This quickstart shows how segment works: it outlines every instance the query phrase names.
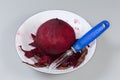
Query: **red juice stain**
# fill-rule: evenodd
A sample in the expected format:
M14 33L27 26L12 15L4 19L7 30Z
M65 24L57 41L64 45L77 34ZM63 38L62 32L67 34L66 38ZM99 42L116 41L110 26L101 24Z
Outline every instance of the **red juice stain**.
M74 23L76 24L80 22L79 21L78 19L74 19Z

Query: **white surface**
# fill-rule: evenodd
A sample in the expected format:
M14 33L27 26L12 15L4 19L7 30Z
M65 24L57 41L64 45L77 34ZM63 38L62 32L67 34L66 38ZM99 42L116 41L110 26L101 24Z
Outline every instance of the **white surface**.
M29 46L28 44L32 43L33 41L33 39L31 37L31 33L34 34L36 34L37 29L39 28L41 24L42 24L48 20L55 18L61 19L62 20L66 22L71 25L71 26L74 30L75 31L76 39L78 39L87 32L91 29L91 27L89 23L81 17L71 12L60 10L51 10L47 11L44 11L36 14L26 20L20 27L17 31L16 36L16 48L19 55L22 60L22 61L32 64L34 64L34 60L26 58L24 55L24 53L20 48L19 46L21 45L24 50L28 50L28 51L34 48L34 47ZM88 49L88 54L87 54L85 59L82 63L82 64L75 68L69 68L65 70L52 70L47 67L41 68L39 68L31 67L39 71L52 74L59 74L66 73L76 70L86 64L92 57L95 51L96 45L96 41L92 42L94 43L91 43L90 47Z
M6 0L0 0L0 80L50 80L81 80L114 80L120 80L120 53L120 38L119 36L120 32L120 28L119 26L120 22L119 17L120 19L120 9L119 11L120 5L120 1L118 0L69 0L71 2L68 2L68 0L14 0L10 1ZM92 26L96 25L99 22L104 19L108 19L111 23L111 27L97 40L97 48L94 57L83 67L76 71L67 74L57 75L51 75L38 72L30 68L26 65L21 63L21 61L19 57L16 53L15 46L14 41L15 43L15 34L20 25L29 17L38 12L46 10L50 10L51 9L62 9L76 13L84 18L89 22L90 22Z

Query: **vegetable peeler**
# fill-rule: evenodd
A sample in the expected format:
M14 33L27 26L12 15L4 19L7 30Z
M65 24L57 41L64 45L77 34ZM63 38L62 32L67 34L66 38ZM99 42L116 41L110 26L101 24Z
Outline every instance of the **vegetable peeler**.
M64 53L58 58L50 64L49 69L55 69L67 59L74 54L78 54L78 52L79 52L93 41L97 38L105 31L109 28L110 24L107 20L104 20L98 24L90 30L84 35L74 43L71 47L72 48L68 50Z

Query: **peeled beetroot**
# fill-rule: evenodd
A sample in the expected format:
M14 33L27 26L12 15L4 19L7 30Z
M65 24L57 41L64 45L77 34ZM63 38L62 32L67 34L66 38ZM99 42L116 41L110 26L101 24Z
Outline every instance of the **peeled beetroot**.
M29 50L24 50L20 44L20 49L24 52L24 56L29 59L33 58L37 61L34 61L34 64L31 64L27 62L23 62L31 66L36 67L44 67L48 66L61 55L72 46L73 43L77 41L77 39L75 39L75 35L74 31L70 25L63 21L59 19L56 18L54 19L49 20L41 25L38 29L36 33L37 34L32 34L31 32L31 36L33 40L33 42L28 44L30 45L28 46L32 46L36 48ZM74 54L60 65L60 66L56 68L59 69L66 69L70 67L76 67L78 66L83 62L88 51L86 47L85 49L82 49L80 53Z
M64 52L70 48L75 41L76 40L75 38L75 34L73 28L67 23L59 19L56 18L54 19L49 20L41 25L38 30L36 35L35 42L37 47L39 47L44 51L49 54L59 54L63 52Z

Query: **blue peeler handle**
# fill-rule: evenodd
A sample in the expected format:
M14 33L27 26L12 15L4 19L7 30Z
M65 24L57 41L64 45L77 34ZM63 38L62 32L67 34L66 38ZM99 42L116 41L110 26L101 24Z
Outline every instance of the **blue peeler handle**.
M78 52L81 50L89 44L99 36L110 26L110 23L107 21L105 20L101 22L94 27L84 35L83 34L83 38L82 36L77 42L74 43L76 44L73 44L72 48L76 54Z

